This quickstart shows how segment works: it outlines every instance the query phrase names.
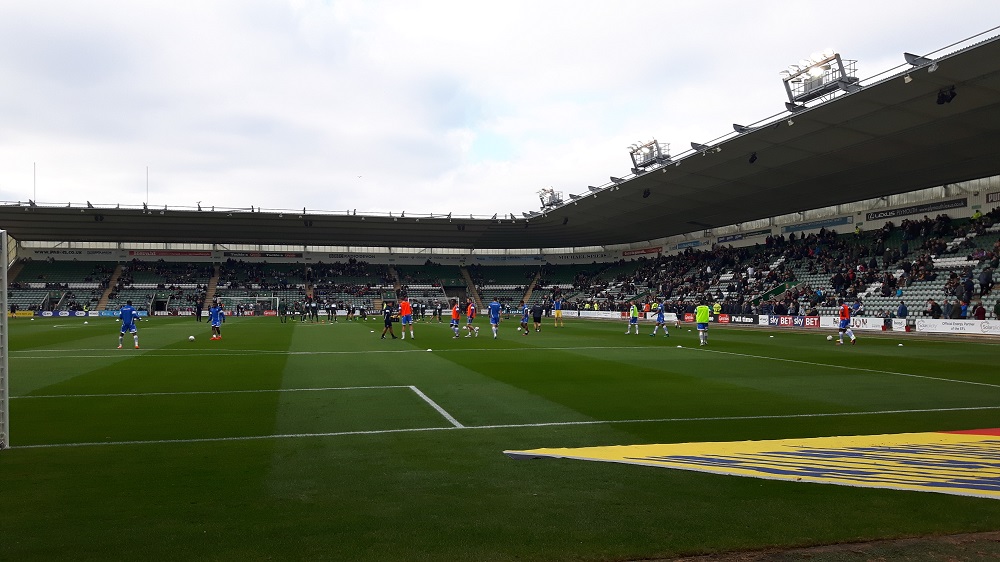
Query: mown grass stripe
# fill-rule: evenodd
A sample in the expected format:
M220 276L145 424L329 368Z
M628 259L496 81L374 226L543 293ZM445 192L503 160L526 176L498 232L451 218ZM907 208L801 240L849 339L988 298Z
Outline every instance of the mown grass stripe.
M792 419L925 413L995 410L1000 410L1000 406L981 406L979 407L965 407L871 411L824 413L786 414L745 416L718 416L687 418L672 418L609 420L592 420L532 423L524 424L496 424L475 426L455 425L447 427L409 428L397 429L285 434L207 438L144 440L49 444L23 445L13 445L10 449L28 449L128 445L169 444L177 444L278 439L286 439L403 433L456 430L525 429L545 427L654 423L762 420L777 419Z

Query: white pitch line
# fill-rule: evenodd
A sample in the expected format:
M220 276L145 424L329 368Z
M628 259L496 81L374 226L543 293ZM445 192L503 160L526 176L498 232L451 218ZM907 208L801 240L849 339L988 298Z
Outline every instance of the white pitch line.
M64 359L97 358L142 357L152 359L198 357L209 357L246 356L250 354L283 356L288 355L343 355L366 354L391 354L427 352L421 349L393 350L343 351L279 351L257 350L214 350L173 352L169 350L141 349L139 355L127 355L132 351L112 349L113 350L89 350L93 351L107 351L101 355L57 355L61 350L46 350L47 355L10 357L16 360L41 360Z
M175 353L171 350L143 350L142 354L133 357L163 358L186 357L244 356L250 353L278 355L332 355L422 353L420 349L401 350L335 351L285 351L263 350L235 350L231 353L208 350L194 352L186 351ZM1000 384L996 384L896 372L851 366L821 363L767 356L763 356L684 346L684 350L724 354L766 360L802 364L807 365L923 379L996 388L1000 388ZM472 352L511 352L544 351L608 350L639 349L644 351L659 350L674 350L674 348L639 346L581 346L577 347L538 347L493 349L489 348L441 349L435 353ZM30 357L11 357L18 360L36 359L111 358L125 356L123 352L118 350L78 350L82 351L107 351L106 355L56 355L60 350L45 350L49 355ZM22 351L17 353L32 353L32 351Z
M445 410L416 387L412 385L408 387L443 416L447 420L453 424L457 428L462 428L466 427L459 422Z
M696 351L729 355L751 358L816 366L883 374L932 380L942 382L948 382L996 388L1000 388L1000 384L994 384L963 380L904 373L850 366L844 365L826 364L799 360L762 356L717 350L700 348L690 348Z
M143 350L145 354L157 357L167 357L212 356L222 352L230 352L244 354L303 355L340 355L382 353L403 353L426 352L422 349L384 350L311 351L265 350L243 349L228 349L224 348L189 350L154 348ZM543 347L438 349L438 353L453 352L500 352L577 350L668 349L666 348L652 348L644 346L580 346L578 347ZM114 357L121 353L115 347L102 348L23 350L12 351L11 354L31 354L35 353L56 354L75 352L105 352L107 357ZM39 358L66 358L66 355L47 355Z
M10 399L37 399L60 398L83 398L106 397L130 397L163 396L204 395L214 395L260 393L309 392L352 390L373 389L415 388L407 385L388 385L384 386L363 386L341 387L301 388L275 389L258 389L211 391L154 392L140 393L121 393L87 394L39 395L10 396Z
M73 394L12 396L11 399L49 399L114 397L180 396L195 395L218 395L241 394L336 391L379 389L409 389L433 408L455 427L460 428L466 427L443 408L414 385L386 385L382 386L362 386L340 387L269 389L256 389L213 391L154 392L140 393Z
M514 429L565 426L643 423L661 423L779 419L905 414L906 413L929 413L965 411L1000 410L1000 406L894 410L863 412L851 412L742 416L730 416L687 418L671 418L616 420L596 420L518 424L500 424L477 426L458 426L336 432L285 434L207 438L143 440L25 445L11 445L11 449L57 448L123 445L167 444L177 444L299 438L390 434L403 433L461 430Z

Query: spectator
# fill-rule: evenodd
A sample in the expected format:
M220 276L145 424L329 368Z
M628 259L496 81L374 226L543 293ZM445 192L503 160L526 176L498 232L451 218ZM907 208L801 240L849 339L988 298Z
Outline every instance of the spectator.
M908 310L906 305L904 301L900 301L896 314L897 318L906 319L908 315Z
M952 318L952 312L954 308L947 298L943 301L942 307L942 314L944 318Z
M939 319L943 316L943 312L941 306L932 299L929 299L928 302L927 312L931 317L933 319Z
M980 286L980 296L982 297L988 294L992 288L993 284L992 277L992 269L988 266L980 272L978 279Z
M962 314L963 310L962 301L957 301L952 307L950 312L946 318L953 319L960 319L964 316Z
M981 300L976 303L973 311L972 316L975 320L979 320L981 321L986 319L986 310L983 305Z

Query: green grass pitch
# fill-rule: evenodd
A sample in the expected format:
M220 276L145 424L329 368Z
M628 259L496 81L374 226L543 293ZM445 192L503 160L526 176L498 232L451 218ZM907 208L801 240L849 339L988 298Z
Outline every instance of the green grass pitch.
M381 321L281 325L276 318L229 318L220 341L209 341L209 326L189 318L157 318L139 323L141 349L116 349L118 328L113 318L14 320L10 321L11 449L0 452L0 560L240 559L421 560L622 560L1000 529L1000 503L994 500L926 493L772 481L644 467L552 459L515 462L501 453L506 449L788 438L1000 427L1000 370L997 343L950 341L859 333L859 346L836 347L821 333L713 327L710 347L699 348L695 331L672 328L670 338L624 335L624 324L569 319L566 327L519 336L514 320L504 321L496 341L483 318L479 337L454 339L446 324L418 322L416 340L380 340Z

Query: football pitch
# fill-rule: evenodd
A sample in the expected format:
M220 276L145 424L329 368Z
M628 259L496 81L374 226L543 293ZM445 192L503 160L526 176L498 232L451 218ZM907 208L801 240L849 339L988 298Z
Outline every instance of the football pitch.
M280 323L276 318L228 318L221 341L209 341L209 326L189 318L155 318L139 323L140 349L117 349L118 326L111 318L10 320L11 449L0 452L0 560L106 559L555 560L627 560L1000 529L1000 501L980 497L775 480L570 459L512 460L503 451L569 447L746 441L969 430L1000 427L1000 345L994 340L975 342L860 333L858 346L833 346L824 333L712 326L710 345L701 348L691 327L671 328L670 336L624 335L624 323L574 320L522 337L514 320L505 320L496 340L482 318L479 337L453 339L447 323L419 322L415 339L380 340L381 319L325 324ZM993 484L1000 490L995 448Z

